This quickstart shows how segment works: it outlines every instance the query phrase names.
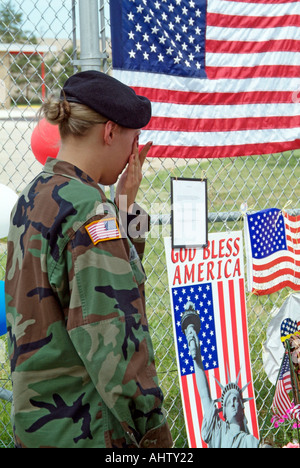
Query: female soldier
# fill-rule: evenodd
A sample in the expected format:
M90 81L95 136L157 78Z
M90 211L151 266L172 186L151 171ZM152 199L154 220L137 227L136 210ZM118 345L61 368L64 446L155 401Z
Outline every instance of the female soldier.
M138 142L140 131L151 119L151 104L146 98L136 95L133 90L111 77L96 71L86 71L73 76L64 84L60 100L50 98L43 106L44 117L52 124L59 124L61 146L57 159L48 159L42 171L22 193L13 212L8 244L8 255L6 275L6 308L13 387L15 444L18 448L59 447L73 448L106 447L172 447L172 438L162 410L163 396L158 384L151 341L145 311L144 288L145 275L140 261L145 241L142 231L143 215L135 223L133 214L136 210L133 204L141 181L141 167L152 143L147 143L139 155ZM123 171L117 187L115 204L107 200L99 185L113 185ZM133 240L128 237L124 218L135 226ZM122 213L123 223L120 224L119 210L122 198L130 215Z

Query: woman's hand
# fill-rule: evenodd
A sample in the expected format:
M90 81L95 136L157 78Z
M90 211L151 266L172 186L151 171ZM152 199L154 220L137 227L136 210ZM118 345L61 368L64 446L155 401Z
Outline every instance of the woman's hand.
M152 145L152 142L148 142L142 149L139 153L139 139L140 138L136 137L133 144L133 151L129 158L127 166L120 178L117 187L115 200L118 207L121 210L129 212L131 207L135 201L137 194L139 188L142 180L142 167L149 151Z

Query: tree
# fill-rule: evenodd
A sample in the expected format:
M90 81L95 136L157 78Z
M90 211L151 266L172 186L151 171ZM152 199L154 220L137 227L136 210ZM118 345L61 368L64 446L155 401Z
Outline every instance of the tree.
M36 43L34 35L22 30L22 13L18 13L14 8L11 0L6 1L0 8L0 39L2 43L10 43L14 42L23 43L30 41L31 42Z
M47 87L50 89L54 88L58 86L62 87L67 79L74 74L74 67L73 63L74 55L74 51L73 46L69 46L69 47L62 51L58 56L46 61L47 79ZM80 52L76 51L76 56L79 60L79 53Z
M34 53L29 55L22 52L22 49L18 54L14 55L9 69L9 73L13 83L15 85L10 92L10 97L14 99L17 103L23 102L28 103L33 91L34 97L37 94L35 90L37 84L40 80L37 70L39 69L41 61L40 57ZM37 40L33 34L23 30L23 18L22 14L15 10L14 6L11 0L7 0L0 8L0 39L1 43L6 44L16 43L21 44L37 44Z

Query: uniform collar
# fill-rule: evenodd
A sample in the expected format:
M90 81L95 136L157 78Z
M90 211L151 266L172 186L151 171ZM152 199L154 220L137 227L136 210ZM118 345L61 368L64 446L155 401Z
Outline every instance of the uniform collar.
M83 183L90 185L95 185L98 189L99 187L98 183L94 181L91 177L76 166L66 161L61 160L53 158L48 158L42 171L53 175L61 175L73 179L79 180Z

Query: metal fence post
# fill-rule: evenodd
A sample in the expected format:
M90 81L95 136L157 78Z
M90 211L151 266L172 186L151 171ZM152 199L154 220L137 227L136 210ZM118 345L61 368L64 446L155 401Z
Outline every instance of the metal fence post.
M74 66L78 65L81 67L81 71L85 71L92 70L101 71L101 66L102 60L105 62L107 58L106 54L100 52L100 36L99 15L98 0L79 0L79 13L80 35L80 60L74 60ZM111 198L114 199L114 186L110 187ZM101 40L103 43L103 33L105 41L104 25L101 33ZM101 2L101 11L103 10L104 6L103 2ZM104 23L103 12L101 17L103 25Z
M80 65L82 71L93 70L101 71L101 63L102 55L100 52L99 23L99 19L98 0L79 0L79 8L80 40L81 48L80 60L76 61L75 65Z

